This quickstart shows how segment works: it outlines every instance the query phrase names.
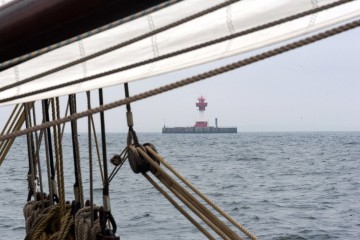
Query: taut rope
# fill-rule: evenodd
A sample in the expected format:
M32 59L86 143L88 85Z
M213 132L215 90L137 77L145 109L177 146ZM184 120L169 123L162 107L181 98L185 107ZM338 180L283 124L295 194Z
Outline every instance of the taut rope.
M65 215L65 199L64 180L63 165L62 150L62 146L61 142L62 142L60 134L60 125L56 125L53 129L54 139L55 148L56 162L56 169L58 181L57 180L59 195L59 202L58 204L60 208L60 215L63 216ZM60 114L59 100L60 99L56 98L52 100L52 114L53 120L59 118Z
M242 239L223 222L219 219L209 210L194 197L188 191L175 181L173 180L171 176L164 171L155 160L150 157L142 148L138 147L136 149L139 153L142 156L148 161L153 169L152 171L157 178L175 195L186 205L200 218L212 229L220 236L224 239L234 240L237 239ZM154 157L159 161L158 154L152 155L153 150L150 155ZM257 239L252 235L252 239ZM147 149L150 147L146 147Z
M180 212L195 226L209 239L214 240L216 239L194 219L192 218L190 214L189 214L179 205L178 205L176 201L172 199L170 195L159 186L147 173L142 173L145 178L161 193L162 193L167 200Z
M253 235L239 223L235 220L223 210L219 207L202 193L188 180L184 177L178 172L162 157L157 153L150 147L146 145L146 150L159 161L184 183L199 196L204 200L217 211L230 222L245 234L251 239L255 239L257 238Z

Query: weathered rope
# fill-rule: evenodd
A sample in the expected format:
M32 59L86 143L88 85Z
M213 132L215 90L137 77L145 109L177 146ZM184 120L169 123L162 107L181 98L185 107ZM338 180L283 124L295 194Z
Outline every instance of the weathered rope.
M29 133L34 131L43 129L67 122L72 120L81 118L86 116L104 111L153 96L191 84L199 81L225 73L251 64L289 51L324 39L360 26L360 20L356 20L312 36L306 38L265 52L239 61L231 64L226 65L204 73L173 83L148 91L123 99L98 107L75 114L43 124L19 131L0 136L0 141L2 141Z
M41 199L42 203L44 200L43 184L41 166L40 153L40 146L44 130L41 130L40 136L39 136L37 131L35 131L35 147L36 145L34 157L36 158L35 161L35 168L37 163L37 165L39 178L40 191ZM35 104L33 104L32 113L33 111L33 122L35 126L36 124L36 115Z
M268 23L249 29L223 37L193 46L156 57L125 66L117 68L90 76L67 82L42 89L40 89L30 92L0 100L0 103L14 100L50 91L80 83L95 79L104 77L113 74L127 70L135 68L140 66L169 58L189 52L232 39L252 33L261 30L268 28L293 20L312 14L325 10L329 9L336 6L350 2L355 0L341 0L336 2L309 10L301 13L297 14Z
M166 186L185 204L197 215L210 227L218 234L225 239L242 239L233 231L202 204L179 184L171 178L171 176L164 171L158 164L157 162L150 157L139 147L136 148L140 155L147 159L150 164L156 171L153 175L157 176L160 181Z
M18 107L20 106L21 109L21 104L16 104L14 108L13 109L13 110L4 126L2 131L1 131L0 135L3 135L12 119L17 111ZM1 142L0 145L0 149L2 145L2 144ZM19 110L18 114L20 112Z
M28 196L27 201L30 201L33 195L36 202L36 186L35 182L36 176L35 165L35 161L33 151L34 151L33 146L34 146L33 141L33 137L32 133L28 133L27 135L27 139L28 159L29 163L28 180L28 184L29 192ZM24 109L26 128L31 127L30 103L24 103Z
M89 163L89 181L90 201L90 212L92 213L93 211L93 172L92 153L92 147L91 124L92 115L89 115L88 118L88 143ZM91 109L91 96L89 91L86 92L87 98L87 105L88 109ZM94 219L93 213L92 215L91 213L91 222L90 226L93 227Z
M15 115L15 116L8 129L7 133L8 133L20 130L25 120L25 115L23 110L22 109L23 104L18 104L20 105L20 107ZM14 138L6 141L1 141L0 144L0 165L1 165L8 153L15 139ZM4 134L4 131L3 131L0 136ZM11 116L9 119L12 118Z
M68 100L66 107L65 113L64 116L66 117L68 113L69 109L69 105L70 105ZM61 135L61 139L62 139L64 132L66 123L65 122L62 126Z
M228 236L221 227L212 221L211 217L207 216L205 213L201 212L197 206L193 205L193 202L192 202L176 189L167 181L160 175L158 177L161 182L176 196L190 209L201 219L213 230L220 236L223 237L221 238L227 240L242 239L238 237L237 237L231 238L233 237Z
M12 128L15 123L16 125L16 119L17 121L18 117L22 112L21 107L22 109L23 104L16 104L16 105L13 110L6 123L0 135L4 135L5 132L9 133L10 132L12 131ZM2 157L4 149L3 151L2 147L3 149L3 145L5 149L6 148L7 142L3 141L4 142L0 142L0 154ZM18 111L16 111L19 106L20 106L20 110L19 108ZM10 127L9 125L9 129L8 127L8 126L11 121ZM7 131L6 131L7 127L8 129Z
M45 151L46 163L47 173L48 185L49 191L50 205L53 205L53 199L54 201L53 195L54 195L52 186L51 177L50 159L49 146L49 141L47 133L44 134L45 142ZM43 123L44 122L46 122L45 111L45 105L43 101L42 106Z
M53 151L51 135L51 130L52 129L48 128L45 133L46 162L47 168L48 180L49 188L50 204L53 205L54 201L58 202L58 197L56 185L55 174L54 160L53 155ZM43 122L47 122L50 121L49 112L49 100L45 99L47 100L42 100L42 106Z
M77 201L79 201L81 209L84 206L82 180L81 171L79 145L78 138L77 121L75 120L71 122L72 134L73 147L75 147L74 155L75 167L75 177L76 179L74 187L74 191L77 191L75 199ZM69 95L70 112L76 113L76 95Z
M96 240L96 235L101 232L100 221L99 223L99 218L94 221L92 225L91 220L94 216L94 211L98 212L101 208L98 206L94 206L90 203L92 207L85 207L81 209L76 213L75 218L75 239L78 240Z
M53 127L54 141L55 148L56 162L57 182L59 194L59 204L61 217L65 215L65 198L64 183L63 166L62 151L62 147L60 135L60 125L54 125ZM56 99L52 99L52 114L53 120L58 118L60 115L59 98L54 98Z
M239 223L230 216L213 202L209 199L202 193L188 180L180 174L163 158L150 147L146 145L146 150L150 152L152 156L156 157L157 161L158 160L176 176L182 181L199 196L204 200L230 222L240 230L251 239L255 240L257 238L252 234L245 228Z
M29 202L24 208L24 214L27 225L26 226L26 240L53 239L59 240L62 239L67 239L70 233L70 231L74 224L74 220L71 214L71 210L70 205L67 205L66 213L62 218L60 215L60 210L59 206L55 205L49 206L49 201L45 201L46 208L40 208L42 202Z
M191 216L191 215L186 212L181 206L177 204L175 200L172 199L170 195L159 186L148 174L144 173L142 173L145 178L169 201L172 205L188 219L194 226L198 228L198 230L202 232L208 239L215 240L215 238L205 229L194 219Z
M90 115L91 117L91 121L94 137L94 139L96 150L98 160L99 168L102 180L103 185L104 183L104 177L102 165L101 160L99 146L97 138L97 136L94 120L92 115Z
M37 79L62 70L100 56L118 49L129 45L144 39L182 24L222 8L242 0L229 0L224 2L189 16L159 28L134 38L100 51L89 55L79 59L60 66L28 78L0 88L0 92L20 85L26 83L30 82Z
M11 60L0 63L0 70L1 70L14 65L30 59L38 56L50 51L64 46L83 39L120 25L151 13L174 4L184 0L170 0L166 2L145 10L141 12L137 13L125 18L116 21L109 24L85 33L63 41L27 54Z
M45 208L41 202L41 201L36 202L34 201L27 202L23 209L26 225L26 235L25 240L45 240L52 239L56 240L65 239L88 240L89 239L96 240L97 234L101 232L98 213L101 207L93 206L93 210L88 206L81 209L73 217L71 206L67 203L65 214L61 217L60 208L58 205L54 205L50 206L50 201L45 199L44 204ZM95 213L96 219L92 227L90 219Z

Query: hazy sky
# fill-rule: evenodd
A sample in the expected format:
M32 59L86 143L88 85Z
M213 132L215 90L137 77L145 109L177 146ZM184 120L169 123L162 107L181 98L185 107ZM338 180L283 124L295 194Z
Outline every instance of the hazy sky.
M198 116L195 104L197 97L201 95L207 98L208 106L205 112L205 117L212 126L216 116L220 126L238 126L238 132L247 131L360 131L360 29L355 29L328 39L234 71L145 100L140 101L132 104L134 117L135 129L140 132L160 132L163 125L169 126L193 126ZM135 94L175 81L239 60L254 54L254 52L235 57L140 81L130 83L130 93ZM108 111L106 113L108 131L123 132L127 131L124 107ZM124 98L123 86L104 89L106 103ZM3 126L12 107L2 107L0 111L0 126ZM78 106L79 110L85 109L86 95L81 93L78 97L78 102L84 102ZM87 119L79 121L79 131L86 131ZM97 105L96 91L94 91L93 105ZM66 99L62 98L63 110Z

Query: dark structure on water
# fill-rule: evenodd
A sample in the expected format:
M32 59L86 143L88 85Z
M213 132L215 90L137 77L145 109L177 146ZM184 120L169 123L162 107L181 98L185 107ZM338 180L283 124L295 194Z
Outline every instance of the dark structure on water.
M237 133L237 128L235 127L218 127L217 117L216 119L215 117L215 127L211 126L208 126L208 122L204 120L204 115L205 107L206 109L208 103L204 101L207 100L202 96L198 98L198 102L196 103L196 107L198 107L199 111L199 119L195 124L193 127L166 127L165 124L162 129L162 133L196 133L194 134L203 133Z

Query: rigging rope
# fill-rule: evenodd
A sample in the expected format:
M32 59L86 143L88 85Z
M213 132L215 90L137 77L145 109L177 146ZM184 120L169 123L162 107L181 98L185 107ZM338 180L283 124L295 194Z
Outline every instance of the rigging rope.
M257 238L253 235L246 229L240 224L236 221L223 210L220 208L213 202L209 199L202 193L188 180L179 173L163 158L150 147L149 146L145 146L146 150L159 161L167 168L176 176L182 181L192 190L206 202L211 206L230 222L245 234L251 239L255 239Z
M176 56L212 45L236 38L242 36L252 33L284 23L290 21L312 14L316 13L350 2L355 0L342 0L335 2L319 7L297 14L287 17L249 29L232 34L213 40L196 45L180 50L149 59L128 65L124 66L100 73L96 74L86 77L74 80L64 83L41 89L0 100L0 104L1 103L27 97L49 91L81 83L106 76L124 71L155 62ZM0 87L0 92L2 89Z
M55 148L56 162L57 182L59 194L59 202L58 204L60 208L60 215L63 216L65 215L65 201L64 180L63 170L62 149L62 143L59 134L60 136L60 125L54 125L53 127L54 141ZM52 100L52 114L53 120L59 118L60 114L59 100L60 99L56 98Z
M240 68L265 59L287 52L294 49L302 47L321 40L341 33L360 26L360 20L355 20L355 21L342 25L295 42L264 52L231 64L226 65L179 81L135 95L131 97L112 102L92 109L81 112L59 119L26 129L0 136L0 141L2 141L19 136L38 130L40 130L77 119L101 112L133 102L137 101L163 93L172 90L212 77Z
M158 164L157 162L147 155L145 151L140 147L135 148L139 153L141 155L146 159L155 170L153 171L155 176L166 186L185 204L197 215L210 227L222 237L225 239L233 240L237 239L241 239L240 237L203 205L185 189L179 184L171 178L171 176L164 171Z
M102 180L103 185L104 183L104 177L103 170L102 166L100 153L99 146L98 142L97 135L95 127L94 118L93 120L93 115L90 114L91 118L91 123L93 131L94 137L94 139L96 150L98 160L99 168Z
M73 66L74 65L81 63L100 56L118 49L129 45L144 39L152 36L156 34L167 30L207 14L242 0L229 0L224 2L189 16L182 19L169 24L134 38L100 51L89 55L74 61L68 63L50 70L33 76L28 78L0 88L0 92L4 91L10 88L26 83L30 82L37 79Z
M76 208L78 207L82 208L84 204L83 189L82 185L81 168L80 163L79 144L78 140L77 121L75 120L71 121L71 125L73 153L74 165L75 179L74 190L75 200L77 205ZM70 113L72 114L76 113L76 96L74 93L73 95L69 95Z
M41 141L42 139L43 131L45 130L42 130L39 137L37 131L35 131L35 145L36 147L34 157L36 158L35 161L35 167L37 162L37 164L39 177L40 193L42 203L44 200L43 189L43 185L41 168L40 153L39 155ZM35 108L35 104L33 104L32 113L33 111L33 120L35 126L36 124L36 119Z
M25 114L23 110L22 111L23 105L24 104L17 104L17 106L20 106L16 113L14 112L17 107L15 107L13 112L10 116L8 120L8 122L12 121L11 122L10 126L8 126L7 133L8 133L20 130L25 120ZM6 156L10 149L15 139L8 139L10 140L0 142L0 165L1 165ZM6 130L8 124L6 124L6 125L3 129L2 134L1 132L0 136L4 134Z
M206 208L199 202L188 192L183 188L168 175L165 171L160 168L157 163L153 160L143 151L139 148L136 148L142 156L146 158L154 169L154 175L175 195L191 210L200 218L212 229L220 236L224 239L241 239L237 235Z
M92 143L91 138L92 140L91 131L91 124L92 115L89 115L88 118L88 142L89 162L89 177L90 201L90 213L94 212L93 211L93 174L92 155ZM87 105L88 109L91 109L91 96L89 91L86 92L87 98ZM94 219L94 217L92 213L91 216L91 222L90 226L93 227Z
M166 199L180 212L195 226L199 229L198 230L202 232L208 239L215 240L215 238L205 229L193 218L192 219L191 215L186 212L180 205L176 203L176 201L172 199L170 195L168 194L146 173L142 173L145 178L162 194L163 194Z
M29 163L28 180L28 187L29 191L27 199L27 201L30 201L32 196L34 196L36 202L36 186L35 181L36 177L35 166L34 151L33 147L34 147L33 141L33 137L32 133L28 133L27 135L27 139L28 159ZM27 128L31 127L30 103L25 103L24 106L25 121L26 125Z
M53 151L51 135L51 130L52 129L48 128L46 129L45 140L46 156L47 162L47 166L49 182L49 187L50 201L51 205L55 203L53 201L58 202L57 187L56 189L55 171L54 162ZM50 121L49 114L49 100L45 99L47 100L42 100L42 110L44 122L48 122Z

